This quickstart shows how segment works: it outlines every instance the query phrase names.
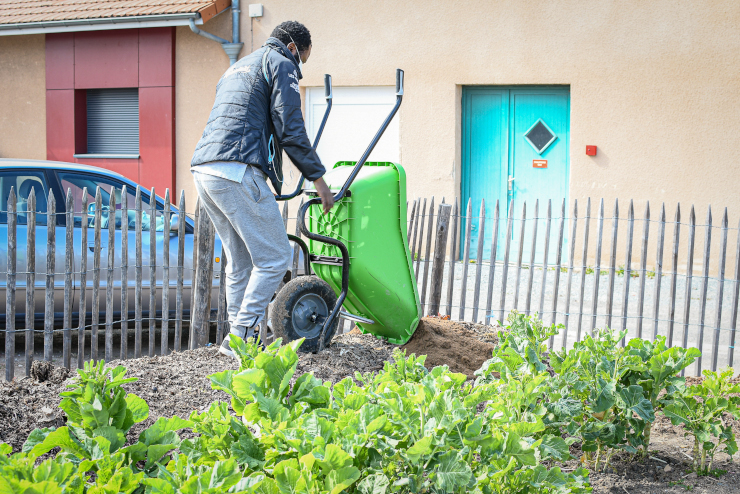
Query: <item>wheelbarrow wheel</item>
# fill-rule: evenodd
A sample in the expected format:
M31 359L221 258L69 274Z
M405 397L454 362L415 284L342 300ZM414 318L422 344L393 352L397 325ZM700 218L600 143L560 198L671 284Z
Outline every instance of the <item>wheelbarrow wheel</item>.
M306 338L300 350L316 353L319 348L319 340L323 323L336 305L337 297L330 285L323 280L315 276L302 276L288 282L277 295L272 305L271 323L275 338L282 338L283 344L300 338ZM324 338L325 347L328 347L338 327L339 318L337 317L325 333Z

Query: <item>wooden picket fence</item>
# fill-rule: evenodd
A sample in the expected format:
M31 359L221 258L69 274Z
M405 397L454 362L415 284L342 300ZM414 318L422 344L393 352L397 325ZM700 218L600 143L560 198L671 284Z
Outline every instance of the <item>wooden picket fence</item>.
M228 331L225 289L225 252L214 253L215 233L212 223L198 200L195 207L193 241L186 240L186 215L177 213L186 210L185 193L181 191L178 209L171 206L169 189L165 190L163 210L157 210L156 201L150 200L149 206L143 206L141 188L136 188L133 209L128 203L128 192L123 186L118 203L116 191L111 189L109 210L127 219L129 211L134 211L135 223L132 231L127 221L107 221L107 227L102 228L102 192L99 187L95 192L93 226L87 221L80 221L79 236L75 236L75 216L89 219L87 189L83 190L80 201L74 200L71 190L67 191L64 212L56 213L56 197L50 190L45 211L36 211L35 191L31 190L23 212L27 234L25 271L18 272L17 232L18 226L17 196L12 188L8 199L7 218L8 244L6 277L5 327L0 329L5 345L5 380L11 380L15 377L16 355L16 335L24 336L24 367L26 376L30 375L32 363L37 357L34 339L35 333L43 333L43 360L57 362L69 369L74 364L81 369L85 360L137 358L143 356L166 355L171 351L181 351L186 337L188 350L220 342ZM36 270L37 215L46 215L48 225L56 224L57 216L65 216L64 267L56 265L57 229L46 227L46 270ZM115 283L129 287L131 270L134 276L133 319L123 310L116 314L114 300ZM46 279L44 305L43 329L35 329L37 323L34 305L36 278L42 276ZM16 287L18 275L25 276L25 327L16 327ZM55 280L57 276L64 276L63 323L55 326ZM158 232L167 239L172 214L177 214L176 262L168 241L159 242L162 251L158 257L156 236ZM73 327L73 313L86 314L88 279L92 279L92 306L91 317L78 317L79 322ZM183 319L186 272L191 276L190 319ZM220 257L218 294L213 301L213 257ZM101 267L101 247L103 233L107 233L107 266ZM119 290L120 307L131 307L128 290ZM143 263L143 239L149 233L149 263ZM154 309L144 315L144 301L148 289L149 308L162 304L161 316ZM62 353L55 356L55 335L61 334ZM289 207L286 201L281 210L287 232ZM298 246L295 246L292 273L298 273ZM129 234L134 236L134 258L129 260ZM169 294L174 280L174 318L170 317L172 306ZM144 286L143 273L149 270L149 284ZM186 256L186 244L192 245L192 257ZM148 233L143 223L145 213L149 218ZM87 249L89 236L94 242L91 253ZM128 348L133 328L133 352ZM98 351L101 337L104 341L104 352ZM217 307L216 318L212 319L212 306ZM145 336L148 340L148 349L142 350ZM342 331L349 325L340 320ZM149 198L157 197L152 187ZM161 218L162 230L155 228ZM71 355L75 349L77 353L74 363ZM161 279L157 279L157 269L161 269ZM215 323L215 336L209 331ZM260 333L265 337L264 323ZM117 264L116 252L121 254ZM78 293L73 296L76 284Z
M733 366L740 285L740 227L736 229L737 243L733 278L726 279L728 220L726 207L720 226L713 225L710 207L704 225L698 225L692 205L688 223L681 223L680 205L676 207L672 242L665 246L666 222L665 206L661 207L659 219L651 221L649 201L642 219L635 219L633 204L631 200L626 217L620 217L618 200L614 205L613 216L605 218L603 198L599 203L598 214L591 216L591 199L586 200L585 215L579 212L579 201L573 201L570 218L566 213L566 202L554 205L548 200L546 214L540 216L538 200L534 205L534 215L528 217L527 203L521 205L521 216L516 217L513 202L504 212L497 201L491 217L486 217L485 203L481 202L478 216L473 214L473 204L468 200L464 214L458 214L458 203L434 205L433 199L416 199L409 206L408 238L424 315L440 315L454 320L482 322L505 321L507 314L514 310L528 314L538 313L546 324L563 324L559 339L551 338L549 348L567 348L598 328L628 329L627 338L666 336L668 345L693 346L710 352L694 366L698 376L703 368L715 370L721 362ZM699 280L694 272L697 227L704 230L704 247ZM475 259L471 255L473 219L477 224L477 246ZM719 240L717 256L711 256L712 238L718 234ZM643 228L639 244L634 236L635 222ZM670 270L663 271L664 250L670 261ZM602 241L604 236L611 237L608 251ZM490 255L484 260L484 245L489 247ZM639 249L639 265L631 253ZM714 321L707 317L707 309L713 309ZM596 220L596 235L591 232L591 222ZM611 225L611 235L603 230L609 221ZM647 250L650 243L655 250L655 258ZM650 238L651 223L658 234ZM639 285L629 284L632 277L638 278ZM624 246L621 257L618 261L618 246ZM538 245L541 259L534 262ZM553 206L558 207L560 214L553 215ZM577 245L580 249L580 264L576 254ZM527 246L530 253L527 259L523 254Z
M627 328L629 337L667 337L668 344L710 349L711 369L716 370L720 362L733 365L740 282L740 227L732 279L725 279L728 232L727 210L719 227L713 225L710 208L705 225L697 225L693 206L687 223L681 223L680 206L676 209L672 241L665 247L666 219L664 206L658 220L651 220L648 202L643 219L635 219L632 201L624 219L615 201L613 216L605 218L603 199L593 217L589 198L584 216L579 214L578 201L574 201L568 217L565 200L554 216L550 201L543 216L538 201L529 217L524 203L520 217L514 217L514 204L496 205L490 218L483 202L476 216L471 202L460 212L457 200L448 205L421 198L408 204L408 239L423 315L440 315L455 320L488 323L503 321L512 310L538 315L548 324L563 324L559 339L550 339L550 348L566 348L601 327ZM89 217L86 191L77 205L68 190L64 213L56 213L55 196L50 192L47 212L36 212L34 192L27 198L27 260L24 272L18 272L16 196L11 190L7 214L8 237L5 330L5 379L13 380L16 361L16 334L25 336L24 368L27 376L35 358L34 333L43 333L43 360L54 360L54 335L61 333L61 364L70 369L74 350L78 369L87 360L163 355L181 350L186 336L188 349L221 342L228 329L225 293L225 253L215 253L221 259L217 296L212 299L215 231L199 203L195 210L191 260L186 255L186 215L178 215L176 257L166 241L160 243L163 252L158 258L155 226L160 218L165 235L169 230L170 218L179 211L170 206L169 189L164 193L164 210L157 210L154 201L142 208L141 190L137 188L133 208L129 208L125 187L120 196L121 217L127 219L129 210L134 211L134 259L128 260L129 224L122 220L117 242L115 221L109 221L105 231L101 227L101 190L96 190L93 226L82 220L77 243L73 216ZM46 228L46 270L36 273L36 214L46 214L50 225L58 215L65 215L64 270L55 265L56 228ZM134 275L134 319L129 319L127 311L114 312L114 282L128 287L130 270ZM34 287L37 275L46 279L43 329L35 330ZM16 328L15 320L17 276L26 276L25 328ZM55 327L55 276L64 276L63 323ZM92 279L92 316L72 327L73 299L78 313L85 314L88 279ZM701 276L694 275L696 228L705 229ZM196 289L190 290L190 319L183 320L185 276L188 272ZM143 214L149 214L149 264L143 263ZM144 295L148 289L149 307L173 308L169 294L174 280L174 318L168 310L144 312ZM282 205L284 227L301 235L289 216L289 203ZM718 256L711 257L711 240L716 229L720 235ZM107 230L107 267L101 268L101 243ZM601 248L606 223L611 222L610 246ZM128 290L120 290L120 307L131 307ZM656 254L649 270L648 245L652 242ZM294 246L293 273L298 273L298 246ZM641 241L634 241L635 222L642 226ZM73 275L79 277L78 294L73 298ZM664 247L672 265L664 274ZM85 247L90 236L95 240L91 254ZM184 191L180 192L179 210L185 210ZM130 324L133 328L133 352L129 352ZM143 285L144 268L149 271L149 286ZM657 236L650 238L650 224L657 226ZM707 309L714 309L713 323L706 318ZM591 236L591 221L596 220L596 234ZM631 254L636 247L639 251L639 264ZM700 358L695 369L698 374L704 366ZM149 340L146 352L141 349L145 336ZM576 246L580 246L581 262L576 259ZM710 276L710 266L716 266L716 276ZM341 321L342 331L353 326ZM618 261L618 245L625 245ZM97 347L102 335L104 352ZM629 282L637 276L637 287ZM121 252L117 266L115 252ZM218 307L213 320L212 306ZM209 330L215 322L215 335Z

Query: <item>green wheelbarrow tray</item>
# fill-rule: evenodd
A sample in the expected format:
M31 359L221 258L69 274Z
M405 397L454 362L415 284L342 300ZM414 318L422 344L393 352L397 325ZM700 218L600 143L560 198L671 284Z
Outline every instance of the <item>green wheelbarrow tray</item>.
M372 320L373 324L357 322L359 329L395 344L404 344L410 339L418 325L421 315L420 300L412 267L412 261L407 241L406 175L401 165L388 162L366 162L352 184L348 194L336 204L329 214L324 215L320 204L312 205L308 211L307 226L310 232L338 239L345 244L349 253L349 287L342 307L350 314ZM338 295L341 291L342 277L342 266L327 260L342 257L338 247L322 242L311 240L309 244L313 269L316 275L328 283ZM323 177L331 189L341 188L352 172L356 162L340 162Z

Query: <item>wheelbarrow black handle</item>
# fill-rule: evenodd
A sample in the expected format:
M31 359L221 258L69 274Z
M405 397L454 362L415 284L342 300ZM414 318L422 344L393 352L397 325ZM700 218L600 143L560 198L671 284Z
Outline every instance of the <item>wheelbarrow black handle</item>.
M325 74L324 78L325 92L325 97L327 102L327 106L321 123L312 147L315 151L317 147L322 135L332 107L332 102L333 98L332 93L332 88L331 75ZM283 201L291 199L299 195L302 191L303 185L305 181L305 178L302 174L301 176L295 190L289 194L275 196L276 201Z
M403 96L403 87L404 71L400 69L396 69L396 103L360 159L355 165L345 183L340 190L334 197L335 203L344 197L352 183L358 175L360 170L365 163L397 112L402 102Z
M313 197L304 203L297 215L298 226L303 235L309 239L318 241L335 246L340 250L342 262L342 273L341 290L335 306L323 324L319 338L319 351L323 350L326 331L338 316L348 292L349 276L349 254L346 245L338 239L314 233L308 230L305 220L306 214L312 204L321 204L321 197ZM342 199L376 145L391 122L402 102L403 94L403 70L397 68L396 75L396 103L376 134L370 144L354 167L350 175L341 189L334 197L335 202Z

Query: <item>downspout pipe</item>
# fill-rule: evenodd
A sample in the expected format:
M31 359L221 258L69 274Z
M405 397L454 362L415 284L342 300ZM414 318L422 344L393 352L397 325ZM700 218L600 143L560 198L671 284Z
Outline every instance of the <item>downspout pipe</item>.
M230 65L236 63L238 55L244 44L239 42L239 20L240 15L239 0L232 0L232 42L202 30L197 27L193 19L189 20L190 29L196 34L217 42L222 46L230 61Z

